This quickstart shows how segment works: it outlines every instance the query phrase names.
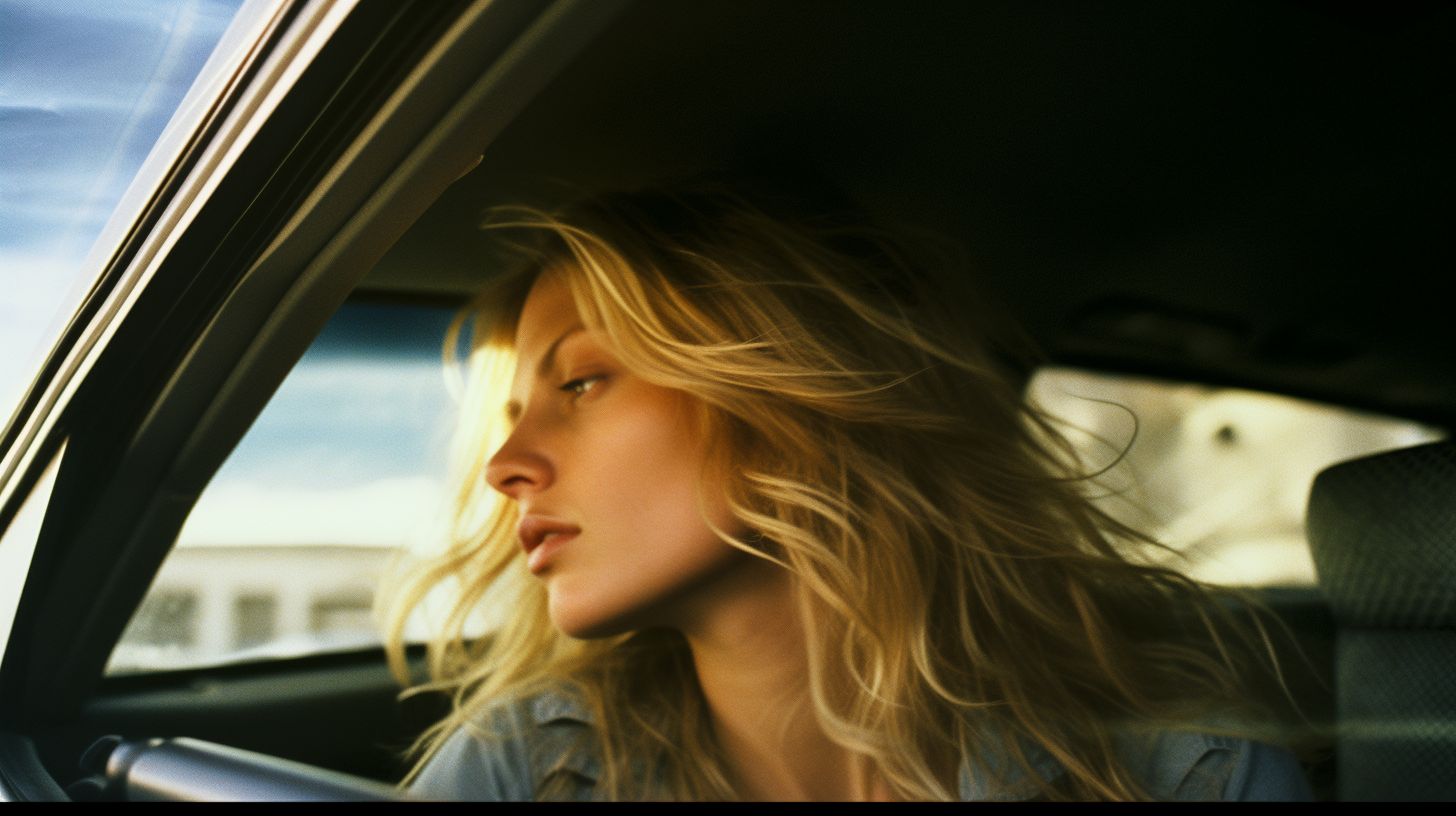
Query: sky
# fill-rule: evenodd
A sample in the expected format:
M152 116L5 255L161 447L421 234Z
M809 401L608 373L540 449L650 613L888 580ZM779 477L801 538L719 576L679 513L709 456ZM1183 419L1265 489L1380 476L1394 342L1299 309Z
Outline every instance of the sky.
M447 390L442 355L443 339L454 310L428 306L346 303L333 318L293 370L202 495L179 539L178 546L341 544L363 546L401 546L426 529L439 509L438 498L455 407Z
M68 316L86 293L95 270L86 270L84 261L109 216L240 5L239 0L0 0L0 351L0 422L6 421Z
M86 267L93 244L243 0L0 0L0 424L6 421L71 313L83 298L97 269ZM348 306L330 323L208 488L182 536L182 544L400 543L433 504L442 470L450 402L444 387L440 348L449 312L437 308Z

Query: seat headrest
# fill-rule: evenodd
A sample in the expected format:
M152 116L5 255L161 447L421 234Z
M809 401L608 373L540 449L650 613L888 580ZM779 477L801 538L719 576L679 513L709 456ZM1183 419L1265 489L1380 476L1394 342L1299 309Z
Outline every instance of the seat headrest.
M1456 627L1456 442L1444 441L1370 456L1334 465L1321 472L1314 481L1308 506L1307 533L1320 586L1339 624L1375 628L1431 628Z

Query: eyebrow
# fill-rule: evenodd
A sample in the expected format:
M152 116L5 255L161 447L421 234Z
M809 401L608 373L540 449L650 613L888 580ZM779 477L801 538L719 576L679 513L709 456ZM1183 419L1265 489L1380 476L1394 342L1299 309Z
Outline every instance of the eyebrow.
M554 365L554 359L559 347L565 340L574 335L585 331L585 326L579 323L567 329L553 341L542 356L536 367L535 372L538 379L544 377ZM513 399L508 401L505 407L505 412L508 420L513 423L518 420L522 411L522 405L517 401Z

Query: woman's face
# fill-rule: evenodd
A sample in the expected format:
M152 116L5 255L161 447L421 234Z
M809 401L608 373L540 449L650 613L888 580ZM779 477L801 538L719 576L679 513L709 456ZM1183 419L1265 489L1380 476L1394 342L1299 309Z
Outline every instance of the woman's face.
M519 504L521 545L531 571L547 585L551 617L559 629L574 637L601 637L651 626L675 626L710 585L753 558L716 538L704 520L698 499L706 458L703 441L691 426L689 396L648 382L625 370L597 333L584 329L566 286L556 275L540 277L526 299L515 339L518 363L508 410L517 423L508 439L489 461L486 477L490 485ZM736 532L719 488L704 484L708 515L720 529Z

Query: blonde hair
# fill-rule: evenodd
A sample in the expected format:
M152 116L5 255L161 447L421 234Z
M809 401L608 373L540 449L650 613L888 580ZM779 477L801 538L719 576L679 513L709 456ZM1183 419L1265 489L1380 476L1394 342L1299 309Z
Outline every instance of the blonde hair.
M452 693L453 709L418 745L421 765L451 732L478 722L495 702L570 682L594 715L606 797L735 798L739 791L719 749L683 637L656 630L591 641L570 640L550 625L543 586L526 574L514 535L515 509L484 483L485 462L504 439L503 406L514 359L509 345L527 287L544 270L566 282L584 324L604 333L625 366L643 378L694 397L716 460L732 467L727 503L750 535L723 539L791 571L809 647L811 700L818 722L830 738L872 762L898 797L954 800L958 764L969 747L993 741L1047 799L1124 799L1148 796L1120 761L1112 740L1125 726L1194 727L1242 707L1239 644L1252 640L1213 591L1171 570L1135 561L1123 545L1153 543L1099 511L1087 498L1087 479L1053 421L1026 405L1018 382L975 317L938 309L933 282L894 240L860 222L773 213L729 190L604 195L559 213L515 209L494 226L537 234L528 265L468 310L473 345L456 446L455 523L447 549L406 572L391 593L390 655L402 677L404 621L436 586L452 583L455 595L443 628L428 646L429 688ZM470 640L463 633L485 598L512 613L492 636ZM1033 772L1032 745L1066 769L1056 783ZM978 769L1004 785L1007 766ZM632 768L642 764L659 771L649 784Z

